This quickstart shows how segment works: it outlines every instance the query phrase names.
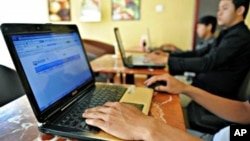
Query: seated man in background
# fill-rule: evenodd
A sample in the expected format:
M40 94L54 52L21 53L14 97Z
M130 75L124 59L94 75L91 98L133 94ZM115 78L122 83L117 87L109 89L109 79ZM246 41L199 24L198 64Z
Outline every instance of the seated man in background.
M94 108L88 109L83 113L83 117L86 118L86 123L90 125L98 127L107 132L113 135L122 139L129 140L157 140L161 141L165 140L188 141L193 141L202 139L208 141L229 141L229 128L225 127L214 135L198 132L199 131L188 130L188 133L182 131L160 121L152 117L145 115L136 108L132 106L116 102L109 102L101 106ZM235 123L244 124L250 124L250 96L248 101L241 102L220 97L193 86L184 83L176 79L167 73L162 75L154 76L144 82L147 86L157 81L166 81L168 85L164 86L160 86L156 87L156 90L165 91L173 94L178 93L183 93L190 97L195 101L200 104L213 113L220 117Z
M214 42L215 38L214 34L216 30L217 22L217 21L216 17L208 15L202 17L198 20L197 25L196 32L197 36L200 40L196 45L194 49L196 50L201 49L210 45ZM184 75L177 75L176 77L181 80L183 80L188 83L189 83L192 81L192 77L196 76L195 75L195 73L191 72L184 72ZM182 50L174 45L172 44L165 44L160 47L163 51L178 52L182 52ZM185 101L182 105L186 105Z
M250 32L248 28L244 22L246 16L249 8L249 0L220 0L217 15L217 24L223 28L219 35L216 39L213 44L198 50L178 53L168 53L160 51L154 51L150 53L145 57L145 61L149 61L154 62L160 64L168 64L169 68L169 72L173 75L182 74L187 71L196 73L196 75L193 79L192 85L200 88L216 95L217 95L232 99L237 99L237 93L244 78L249 70L250 64L248 60L250 59ZM222 127L230 123L222 121L215 116L201 107L196 103L192 101L188 106L188 114L191 127L195 129L205 129L206 124L199 125L192 121L199 119L202 124L202 116L193 120L191 119L195 117L200 115L191 115L190 113L193 109L197 109L197 111L201 111L210 116L213 116L216 124L212 125L217 129L206 129L211 133Z
M201 41L195 45L195 50L203 48L213 43L215 39L214 34L215 30L216 32L216 28L217 22L216 17L208 15L202 17L198 20L196 32L198 37ZM175 51L179 52L182 51L181 49L172 44L163 44L160 48L160 49L165 50L171 51Z

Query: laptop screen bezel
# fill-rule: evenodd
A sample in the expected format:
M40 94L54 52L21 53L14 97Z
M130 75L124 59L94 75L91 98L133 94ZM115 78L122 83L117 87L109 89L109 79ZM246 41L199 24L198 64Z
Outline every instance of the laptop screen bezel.
M77 32L79 40L80 39L81 39L78 29L76 25L72 25L50 24L2 24L1 27L2 33L6 42L7 47L9 51L17 72L18 73L30 103L36 117L39 122L46 122L54 113L61 112L61 109L67 105L69 103L82 96L79 93L75 94L76 91L72 91L57 102L52 105L48 108L43 111L40 111L40 110L33 93L24 70L17 53L11 38L12 35L28 34L49 33L62 33ZM91 72L92 77L85 83L79 86L77 89L78 92L88 88L89 87L93 86L95 83L94 74L90 66L90 64L87 60L87 64ZM82 42L81 41L82 46L82 50L85 55L85 59L88 60L87 56L86 51Z
M127 67L132 67L131 64L128 63L126 58L128 58L126 56L124 47L122 41L119 29L120 28L116 27L115 26L114 31L117 44L118 47L120 52L123 64Z

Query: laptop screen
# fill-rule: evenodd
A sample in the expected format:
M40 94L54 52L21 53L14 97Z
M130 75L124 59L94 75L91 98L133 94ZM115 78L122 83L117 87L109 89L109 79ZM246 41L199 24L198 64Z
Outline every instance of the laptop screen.
M12 35L11 38L24 70L27 78L30 83L31 88L34 94L35 100L37 101L39 108L41 112L71 92L78 87L92 78L92 74L90 69L88 65L88 61L83 52L81 40L76 32L70 32L68 33L58 33L26 34L20 34Z

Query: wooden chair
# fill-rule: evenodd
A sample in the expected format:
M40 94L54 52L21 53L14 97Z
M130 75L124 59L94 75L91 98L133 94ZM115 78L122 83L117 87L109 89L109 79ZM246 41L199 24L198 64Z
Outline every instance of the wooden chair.
M242 83L240 88L238 92L238 96L237 94L239 100L244 101L246 101L250 95L250 68L245 78L244 77L244 81Z
M115 49L113 45L104 42L91 39L82 39L83 44L88 56L89 60L90 61L105 54L115 54ZM106 82L108 81L112 83L114 82L114 76L117 74L104 74L96 73L96 81L101 82Z
M89 39L84 39L82 40L85 48L88 54L94 55L95 57L99 57L105 54L115 54L115 49L113 45L111 44L105 43L100 41Z

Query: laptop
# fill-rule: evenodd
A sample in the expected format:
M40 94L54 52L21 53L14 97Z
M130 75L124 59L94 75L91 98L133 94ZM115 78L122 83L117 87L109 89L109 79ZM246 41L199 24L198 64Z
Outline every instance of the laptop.
M147 28L147 35L148 41L148 45L147 49L150 51L154 51L156 48L157 47L153 47L152 44L150 32L149 28Z
M86 108L94 107L103 104L107 101L118 101L134 105L144 113L148 114L153 94L153 90L145 87L136 87L132 86L128 87L111 84L96 83L94 74L88 61L87 57L77 26L72 24L67 25L59 24L15 24L5 23L1 25L1 30L5 40L12 59L19 75L26 93L28 99L38 123L38 129L42 132L72 138L84 140L120 140L94 127L87 125L81 115Z
M145 62L144 60L145 54L132 54L127 56L125 53L124 45L123 44L120 33L119 28L115 27L114 30L115 35L118 47L121 55L122 61L124 65L125 66L129 68L147 68L151 69L158 68L165 68L166 65L164 64L156 64L152 62Z
M156 50L160 50L166 52L171 52L171 50L165 48L157 47L152 45L151 37L149 28L147 28L147 33L148 41L148 45L147 50L149 50L149 52L156 51Z

